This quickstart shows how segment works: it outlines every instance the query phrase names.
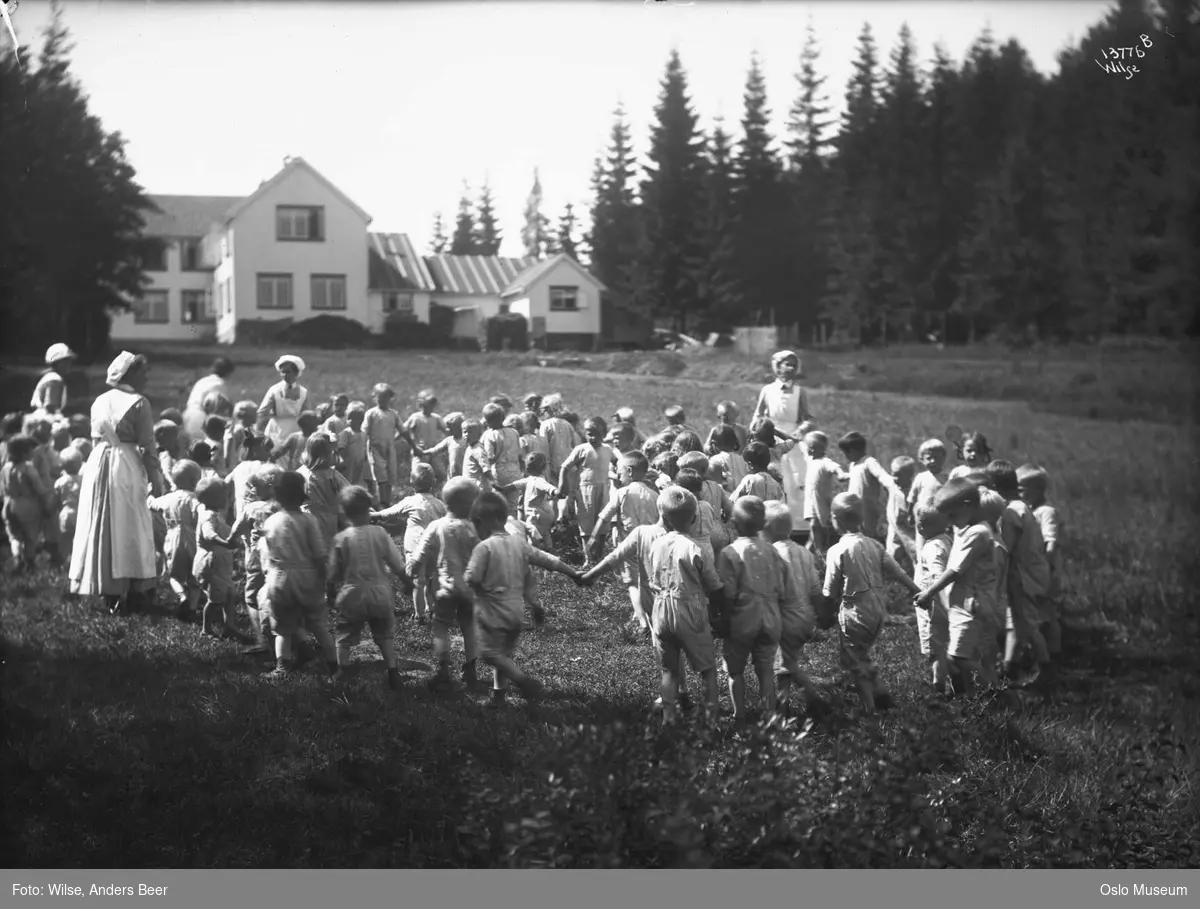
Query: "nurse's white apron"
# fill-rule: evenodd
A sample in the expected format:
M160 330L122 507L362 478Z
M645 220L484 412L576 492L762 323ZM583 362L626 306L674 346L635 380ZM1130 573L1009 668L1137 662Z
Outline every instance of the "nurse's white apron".
M299 430L298 417L304 410L307 400L307 389L299 386L300 396L296 399L286 398L286 384L280 383L274 390L274 415L264 430L277 448L291 435Z

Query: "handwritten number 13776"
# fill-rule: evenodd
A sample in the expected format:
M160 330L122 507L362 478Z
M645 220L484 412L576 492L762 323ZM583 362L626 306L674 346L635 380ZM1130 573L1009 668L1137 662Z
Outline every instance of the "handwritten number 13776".
M1145 58L1144 48L1149 48L1154 45L1147 35L1140 35L1140 45L1136 45L1132 47L1115 48L1110 47L1101 51L1105 59L1122 59L1132 58L1136 55L1137 58Z

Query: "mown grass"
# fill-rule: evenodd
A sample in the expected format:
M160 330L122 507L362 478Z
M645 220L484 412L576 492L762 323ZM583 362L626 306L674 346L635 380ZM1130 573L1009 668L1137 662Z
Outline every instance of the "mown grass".
M1070 602L1063 678L1054 690L945 704L924 694L915 629L903 623L903 596L877 650L899 704L874 727L864 721L837 667L836 637L827 632L806 651L810 669L836 706L833 718L811 726L803 716L786 728L658 734L650 717L658 680L651 649L622 638L626 595L608 581L584 592L556 576L542 576L550 626L523 637L518 660L550 685L547 701L528 708L518 698L502 716L485 709L485 693L434 699L415 672L400 693L387 692L374 645L358 647L356 677L334 688L313 669L282 685L261 679L262 667L169 616L110 617L92 603L62 600L60 573L3 582L5 810L14 865L40 867L530 867L1196 866L1197 860L1197 686L1196 453L1186 431L1164 425L1107 423L1041 415L1020 406L816 390L812 405L829 431L864 430L883 461L954 423L986 433L1000 457L1044 463L1069 527ZM407 404L422 386L438 389L443 410L475 408L491 393L559 390L585 416L631 404L649 427L667 403L680 403L700 420L720 398L751 405L755 388L602 379L547 370L521 371L518 356L341 354L304 351L311 391L363 396L374 381L389 380ZM178 404L212 352L197 350L154 361L150 393L157 405ZM271 381L271 353L238 350L233 384L239 395L258 398ZM403 619L395 637L402 657L429 661L429 631Z

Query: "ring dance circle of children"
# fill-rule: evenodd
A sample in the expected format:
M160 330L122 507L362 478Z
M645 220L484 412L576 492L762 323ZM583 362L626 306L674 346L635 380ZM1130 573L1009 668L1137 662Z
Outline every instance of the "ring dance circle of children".
M491 707L506 708L511 690L533 703L546 688L520 666L517 647L526 626L541 634L554 620L541 601L539 573L559 572L586 589L611 573L628 596L627 642L653 648L661 674L655 710L667 726L691 712L701 724L720 718L719 669L724 671L735 724L749 717L746 673L754 673L762 716L791 716L793 693L813 718L832 708L805 668L804 648L825 633L835 635L846 680L868 717L893 705L872 653L891 613L910 611L931 696L960 697L983 688L1047 685L1060 653L1064 531L1044 468L995 458L984 434L952 428L885 466L871 456L866 428L819 426L800 381L801 357L780 350L746 426L734 401L719 401L711 428L696 430L677 403L664 407L662 429L649 429L628 406L582 418L556 393L526 395L518 409L507 395L494 395L475 412L439 413L435 389L419 389L407 418L395 407L407 397L385 382L373 385L370 403L340 392L317 404L299 381L306 365L298 356L281 355L275 365L281 379L259 402L230 400L224 380L234 366L224 359L193 390L184 413L167 407L154 418L144 390L148 361L125 351L108 367L108 390L92 404L90 416L66 417L62 369L75 355L62 344L51 347L28 413L5 417L0 494L12 573L29 572L43 552L52 566L69 566L67 596L102 596L115 613L145 610L161 590L184 620L198 620L201 632L272 661L263 678L283 683L316 661L335 684L352 669L351 651L367 628L382 658L387 690L402 689L408 673L426 669L428 689L440 695L487 686L480 667L491 669ZM433 666L399 659L393 637L398 619L429 628ZM453 634L462 638L462 666L454 668ZM846 464L828 456L832 439Z

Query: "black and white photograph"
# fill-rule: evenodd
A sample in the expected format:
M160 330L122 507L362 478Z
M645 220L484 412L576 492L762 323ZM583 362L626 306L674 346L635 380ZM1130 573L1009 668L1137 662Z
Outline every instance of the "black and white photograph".
M453 898L464 877L394 878L320 877L335 870L528 871L664 871L696 907L745 899L848 906L910 898L927 906L1194 904L1200 860L1200 455L1200 0L712 0L291 2L8 0L0 11L0 568L4 821L5 906L165 906L540 902L494 877ZM554 876L555 906L668 901ZM702 870L824 869L773 895ZM1099 874L1053 901L1034 869ZM264 875L264 902L232 878L168 876L219 869ZM918 878L833 877L836 870L916 869ZM1019 870L997 886L952 871Z

